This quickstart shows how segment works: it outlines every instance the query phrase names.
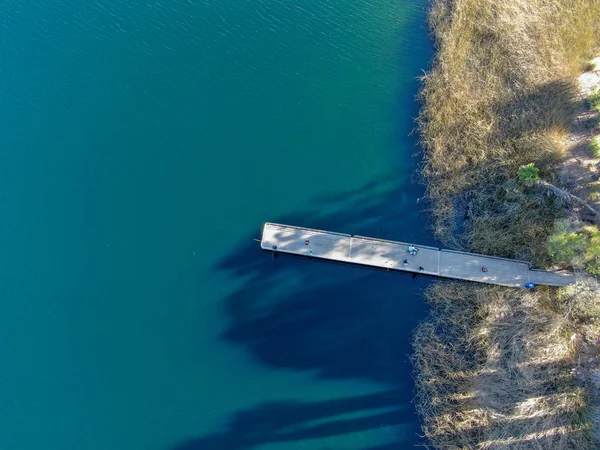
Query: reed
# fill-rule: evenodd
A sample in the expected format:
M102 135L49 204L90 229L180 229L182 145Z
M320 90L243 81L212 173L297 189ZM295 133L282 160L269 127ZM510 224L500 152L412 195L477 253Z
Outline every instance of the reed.
M543 181L553 183L566 150L566 139L581 103L576 80L598 50L600 42L600 0L433 0L429 18L437 50L432 70L423 77L422 110L418 121L425 158L423 172L432 206L434 233L443 241L473 251L528 260L541 267L554 263L548 245L557 221L569 215L560 200L517 181L518 168L534 162ZM464 283L438 283L425 294L432 313L415 331L413 360L417 390L417 405L428 444L438 449L600 449L591 412L596 405L586 382L580 357L594 346L600 334L600 291L597 280L582 272L576 285L564 289L538 288L536 292Z
M578 102L576 78L597 50L600 39L600 1L589 0L434 0L429 16L437 50L432 70L424 76L421 97L423 105L419 119L420 135L425 153L424 175L427 181L427 191L433 205L432 212L436 236L445 242L452 242L464 211L456 207L469 202L481 191L513 177L521 165L535 163L545 178L551 181L565 149L563 142L575 116ZM543 235L534 244L543 246Z

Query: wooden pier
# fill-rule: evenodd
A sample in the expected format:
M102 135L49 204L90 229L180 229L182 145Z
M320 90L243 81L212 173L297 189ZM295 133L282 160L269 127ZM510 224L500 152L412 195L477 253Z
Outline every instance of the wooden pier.
M418 273L434 276L514 287L523 287L528 283L555 286L565 286L575 282L575 276L571 273L562 273L537 270L532 270L527 262L477 254L446 250L413 244L318 230L271 223L265 223L261 243L262 249L274 252L340 262L401 272ZM416 248L416 252L409 252L412 247Z

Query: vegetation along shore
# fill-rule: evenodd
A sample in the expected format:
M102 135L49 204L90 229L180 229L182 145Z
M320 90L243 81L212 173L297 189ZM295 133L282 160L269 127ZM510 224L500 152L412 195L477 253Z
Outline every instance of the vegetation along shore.
M418 123L425 156L423 172L431 205L435 235L445 243L464 250L530 261L533 266L553 270L571 269L577 273L577 284L562 289L541 287L531 290L439 281L426 294L432 313L415 331L413 360L417 389L417 405L428 447L440 449L600 449L600 230L600 0L433 0L428 19L435 39L436 53L431 71L423 77L422 108Z

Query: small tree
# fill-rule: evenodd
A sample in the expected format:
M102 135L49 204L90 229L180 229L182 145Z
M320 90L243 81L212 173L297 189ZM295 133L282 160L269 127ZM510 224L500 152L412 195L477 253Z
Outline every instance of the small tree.
M534 163L531 163L520 167L518 173L518 177L519 181L523 182L526 186L531 187L539 181L539 169L535 167Z

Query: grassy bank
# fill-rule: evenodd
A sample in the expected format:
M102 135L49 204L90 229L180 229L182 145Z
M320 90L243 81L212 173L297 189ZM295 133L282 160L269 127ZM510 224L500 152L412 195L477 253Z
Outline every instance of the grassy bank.
M424 168L437 238L471 251L529 260L539 268L557 264L572 268L598 267L596 228L579 224L578 205L561 193L559 170L569 147L569 136L584 101L578 94L577 78L586 68L586 63L599 49L600 0L435 0L429 15L437 50L432 71L424 77L420 131L426 155ZM592 387L586 384L586 360L595 361L600 327L600 299L596 280L582 272L578 285L561 290L540 287L535 292L467 284L440 283L427 293L433 315L416 331L414 361L418 390L418 407L424 422L424 435L438 449L594 449L599 448L594 433ZM519 170L532 162L537 169L535 182L519 176Z
M600 16L600 2L593 0L436 0L429 15L437 49L433 70L425 78L422 92L421 137L426 149L425 173L428 179L428 194L435 204L433 210L436 235L443 240L452 241L459 221L466 212L476 224L462 237L471 248L516 256L505 241L526 230L527 249L519 250L541 258L545 240L552 228L547 205L532 201L523 203L521 198L509 198L513 194L510 182L521 165L535 163L541 170L541 176L552 181L564 150L564 137L568 133L577 110L576 78L597 47ZM477 212L489 208L489 201L501 205L502 199L517 204L515 208L490 217ZM491 192L489 186L502 186L507 181L505 192ZM538 214L542 215L544 225L536 226ZM479 231L483 226L492 235L482 235Z
M417 407L422 417L425 436L437 449L598 449L589 405L590 391L580 380L581 351L598 332L600 306L591 291L575 286L558 295L553 290L544 288L531 292L488 286L480 286L441 282L428 292L428 299L432 306L432 315L415 333L415 353L413 359L419 391Z

